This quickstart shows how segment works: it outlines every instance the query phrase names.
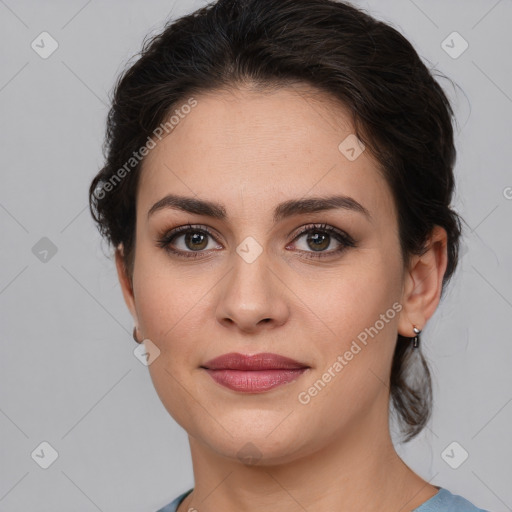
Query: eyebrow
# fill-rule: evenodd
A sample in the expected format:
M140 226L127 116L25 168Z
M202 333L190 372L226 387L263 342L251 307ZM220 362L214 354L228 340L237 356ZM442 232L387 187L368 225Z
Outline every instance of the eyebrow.
M305 199L299 199L289 200L279 204L274 210L273 218L274 224L293 215L306 214L336 209L342 209L357 212L363 214L369 222L373 222L369 211L362 205L354 199L348 196L340 195L335 195L324 197L313 197ZM156 212L160 210L168 208L222 220L227 220L227 215L225 207L221 203L170 194L157 201L150 209L147 215L148 218Z

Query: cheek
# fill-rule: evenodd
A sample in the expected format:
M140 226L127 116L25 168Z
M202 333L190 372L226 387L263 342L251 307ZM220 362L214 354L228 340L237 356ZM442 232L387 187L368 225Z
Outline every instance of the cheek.
M192 264L186 268L171 264L164 258L148 250L145 254L142 250L137 262L134 274L134 283L138 317L142 334L156 345L160 351L160 356L150 367L150 371L157 371L160 366L182 381L189 378L189 374L199 366L204 356L203 348L208 341L209 328L214 321L211 302L214 284L219 280L215 273L197 269ZM179 392L179 383L169 380L170 376L163 375L159 380L163 380L162 385L171 387L173 392Z
M150 339L158 346L161 351L171 351L176 354L182 354L184 358L194 347L193 338L195 330L192 326L201 308L201 296L205 294L203 289L199 290L190 280L176 279L162 275L158 277L149 277L139 286L137 299L139 319L142 331L146 337Z
M380 256L381 252L373 251L370 258L370 254L361 256L361 264L348 265L343 275L332 279L328 282L326 291L321 298L310 297L309 301L320 308L319 315L329 326L330 333L324 339L324 346L322 350L327 357L322 358L323 369L328 370L336 361L339 355L344 359L342 372L347 380L346 385L365 386L366 379L371 375L370 370L380 377L385 378L390 366L396 338L397 324L401 309L400 298L400 274L399 261L390 254Z
M324 281L324 293L310 297L312 304L317 303L325 313L325 317L331 319L338 324L338 331L353 335L353 332L349 333L343 324L360 328L369 327L400 297L400 274L396 260L391 257L382 256L377 250L360 250L349 264L340 268L337 272L330 275Z
M175 326L179 325L180 319L190 312L201 296L200 292L196 286L197 280L193 274L193 270L184 270L172 262L163 249L152 247L149 239L145 239L142 233L142 242L137 248L137 253L134 270L134 288L137 307L137 312L141 326L145 335L159 345L173 333Z
M137 281L134 282L140 327L144 337L148 338L159 348L159 355L148 368L154 387L162 403L170 415L184 428L193 434L195 426L198 422L198 412L194 410L195 401L189 397L198 395L193 389L194 383L191 373L199 363L202 353L196 349L201 338L201 333L195 325L200 325L196 320L201 314L201 308L203 304L200 300L205 290L200 291L194 283L201 280L192 281L182 276L178 278L166 269L161 269L151 265L146 265L139 259Z

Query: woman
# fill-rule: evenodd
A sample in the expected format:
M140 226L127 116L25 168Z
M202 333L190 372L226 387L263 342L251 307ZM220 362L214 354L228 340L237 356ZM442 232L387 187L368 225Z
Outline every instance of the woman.
M428 422L431 406L431 379L421 351L420 333L438 306L442 294L457 265L461 223L450 206L454 185L453 111L445 95L410 44L398 31L347 4L330 0L221 0L175 22L145 44L140 58L118 81L108 122L105 165L90 186L91 211L103 235L112 243L124 298L134 320L134 339L140 344L156 390L167 411L188 433L196 484L159 512L260 510L468 511L482 510L444 488L433 486L407 467L395 451L389 430L390 410L400 423L405 441L414 438Z

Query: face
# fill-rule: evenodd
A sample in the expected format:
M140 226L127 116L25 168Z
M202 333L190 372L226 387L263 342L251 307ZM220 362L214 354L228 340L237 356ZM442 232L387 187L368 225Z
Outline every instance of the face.
M132 291L123 283L123 291L141 338L149 339L161 352L148 369L157 392L168 412L192 436L215 452L235 459L247 442L253 444L267 464L281 463L354 435L370 425L387 428L388 382L394 346L398 329L405 274L399 248L397 215L390 191L368 149L355 158L341 143L354 132L346 109L318 93L308 96L306 88L292 87L264 93L248 89L220 91L195 96L197 103L168 136L159 141L145 158L137 195L136 246ZM244 354L273 353L296 360L308 369L284 384L259 392L236 391L216 382L202 366L214 357L233 352ZM188 212L162 199L169 195L216 203L225 215L208 216L205 211ZM283 203L327 198L344 195L346 201L318 202L283 209ZM173 231L191 225L190 231Z

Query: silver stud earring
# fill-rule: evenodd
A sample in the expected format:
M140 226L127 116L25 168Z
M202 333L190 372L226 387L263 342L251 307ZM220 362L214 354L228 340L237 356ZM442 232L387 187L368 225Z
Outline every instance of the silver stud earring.
M419 346L419 335L422 331L415 326L413 326L413 330L415 334L414 338L412 339L413 347L414 348L418 348Z

